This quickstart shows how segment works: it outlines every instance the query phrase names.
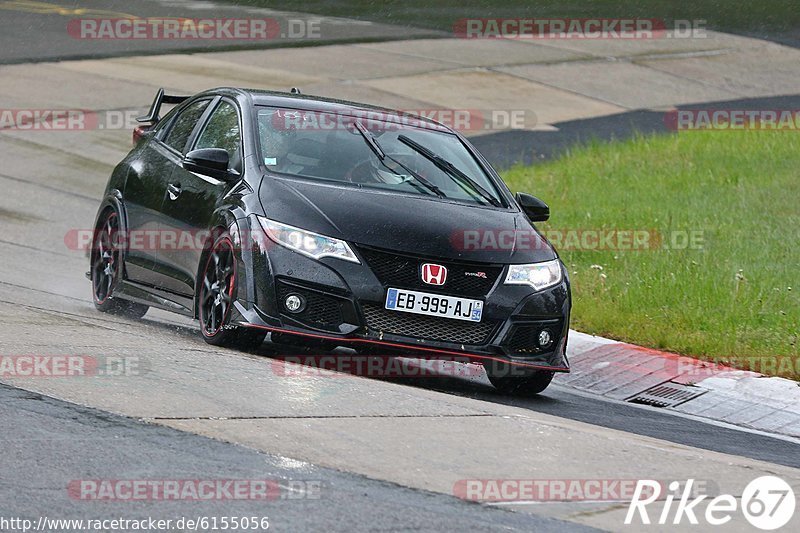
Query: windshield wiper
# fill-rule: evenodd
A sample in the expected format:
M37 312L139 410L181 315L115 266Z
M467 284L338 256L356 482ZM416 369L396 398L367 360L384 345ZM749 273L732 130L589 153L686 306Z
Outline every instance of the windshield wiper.
M438 197L445 198L446 196L439 188L401 162L389 155L383 150L378 141L370 131L358 121L353 121L354 126L362 136L384 166L396 173L398 173L385 164L385 159L388 159L399 166L404 170L413 178Z
M354 126L365 140L369 146L375 153L382 162L387 156L379 144L376 138L358 121L353 121Z
M487 202L496 207L501 207L500 202L484 188L449 161L443 158L426 147L404 135L399 135L398 140L411 148L433 163L448 175L467 192L474 195L474 191ZM472 192L466 189L465 184L472 188Z

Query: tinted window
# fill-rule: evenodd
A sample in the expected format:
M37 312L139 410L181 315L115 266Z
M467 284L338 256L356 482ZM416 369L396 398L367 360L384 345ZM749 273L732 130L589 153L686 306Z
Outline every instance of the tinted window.
M165 115L163 115L153 129L156 132L160 132L158 136L161 139L164 139L166 130L168 130L173 118L174 118L177 107L171 106L172 108L167 111Z
M498 203L502 203L496 188L486 173L458 137L424 121L414 120L404 123L384 121L378 113L360 117L319 112L286 109L262 108L258 110L258 130L264 165L273 172L389 190L405 193L430 195L435 194L425 183L433 184L444 197L466 202L484 204L488 203L474 188L440 167L403 141L410 140L449 162L469 179L485 190ZM359 121L387 156L382 160L378 158L369 143L354 125Z
M195 149L206 148L222 148L228 152L230 160L229 168L241 171L241 138L238 115L235 107L230 103L223 101L217 106L196 142Z
M190 134L210 101L202 100L193 103L180 112L173 123L170 130L167 135L164 142L169 146L180 152L183 152Z

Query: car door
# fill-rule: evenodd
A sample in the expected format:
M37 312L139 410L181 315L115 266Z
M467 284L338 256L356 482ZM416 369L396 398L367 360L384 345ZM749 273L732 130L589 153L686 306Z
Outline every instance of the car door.
M153 286L158 285L159 277L155 269L159 246L156 237L161 226L161 211L169 180L182 158L182 154L196 125L212 99L202 99L189 103L163 119L162 126L157 128L153 139L144 146L141 154L131 166L131 171L126 182L124 194L129 234L129 244L126 259L126 272L129 280Z
M162 234L175 242L175 246L163 245L160 250L159 263L170 276L165 288L181 295L190 296L194 294L197 271L202 252L202 240L210 226L215 209L237 180L223 180L187 170L178 164L173 172L162 208ZM242 143L240 114L233 100L220 99L191 140L189 150L204 148L221 148L228 151L231 171L242 175Z

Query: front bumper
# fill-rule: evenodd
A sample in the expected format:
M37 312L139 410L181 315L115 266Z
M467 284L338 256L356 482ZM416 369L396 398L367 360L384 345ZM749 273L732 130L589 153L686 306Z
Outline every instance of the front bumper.
M562 283L540 292L521 285L504 285L505 267L497 265L497 275L486 292L478 295L431 287L423 290L429 293L482 299L484 303L482 321L477 323L391 311L383 308L388 286L418 290L424 289L387 282L382 270L366 260L362 249L356 248L361 265L329 257L317 261L267 241L267 249L256 249L239 265L244 271L239 280L247 280L246 290L239 293L236 308L240 316L235 320L238 325L294 334L355 347L369 345L385 350L387 355L465 359L478 362L498 361L532 369L568 372L570 367L565 356L571 304L569 282L565 271ZM282 304L287 294L301 294L307 303L302 312L290 314ZM543 348L536 340L544 328L551 334L552 342Z

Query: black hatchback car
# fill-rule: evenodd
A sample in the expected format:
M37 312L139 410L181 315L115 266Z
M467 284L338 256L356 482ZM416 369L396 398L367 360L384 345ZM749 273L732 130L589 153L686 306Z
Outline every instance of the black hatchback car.
M556 253L530 222L547 220L550 210L542 201L520 192L514 197L487 161L458 133L434 121L388 109L291 93L219 88L188 97L168 96L160 89L149 112L134 133L135 146L112 173L96 218L89 274L97 309L141 317L151 306L199 318L202 337L211 344L250 347L262 343L269 331L273 340L317 343L420 357L449 358L482 362L492 383L501 390L535 394L549 385L554 373L569 371L566 350L571 302L568 274ZM178 104L162 118L158 117L163 103Z

